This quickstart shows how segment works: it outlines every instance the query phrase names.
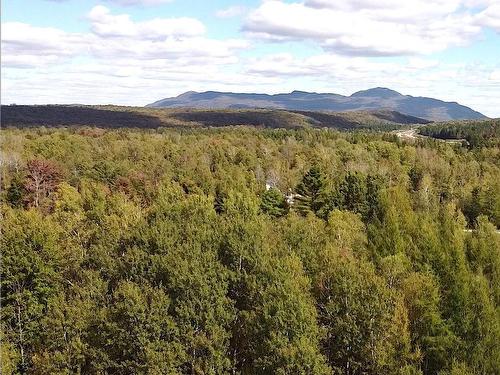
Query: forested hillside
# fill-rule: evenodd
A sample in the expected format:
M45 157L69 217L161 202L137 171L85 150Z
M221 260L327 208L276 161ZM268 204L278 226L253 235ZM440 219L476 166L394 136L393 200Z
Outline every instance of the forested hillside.
M277 128L294 129L307 127L312 128L329 128L341 130L388 130L397 129L404 125L429 123L429 121L419 118L402 114L394 111L382 110L342 112L326 112L290 111L275 109L239 109L205 110L184 108L178 109L113 106L51 105L12 105L1 107L3 126L23 128L30 127L80 127L85 126L105 128L123 128L156 129L163 127L178 128L221 127L240 125L267 128Z
M488 146L490 147L500 146L500 119L494 119L492 120L461 121L438 123L419 128L420 134L440 139L450 140L457 139L465 139L471 148Z
M471 148L424 140L406 143L389 134L364 132L346 133L320 129L190 128L137 130L76 127L69 129L5 129L1 131L1 348L2 374L373 374L428 375L500 374L500 234L500 148L487 143Z

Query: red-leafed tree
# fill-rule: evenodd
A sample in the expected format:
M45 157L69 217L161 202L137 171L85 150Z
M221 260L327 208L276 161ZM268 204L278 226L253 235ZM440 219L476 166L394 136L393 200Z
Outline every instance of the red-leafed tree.
M60 167L50 160L38 159L32 159L27 164L27 172L24 184L24 188L27 194L26 199L28 205L38 207L43 199L49 196L53 192L54 192L61 181L62 175Z

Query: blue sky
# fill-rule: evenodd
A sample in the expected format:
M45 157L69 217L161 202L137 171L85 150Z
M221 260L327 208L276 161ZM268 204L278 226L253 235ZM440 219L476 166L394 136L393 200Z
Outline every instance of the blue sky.
M358 90L382 85L413 96L429 96L462 103L493 117L500 117L500 0L370 0L234 1L224 0L202 1L178 0L2 0L2 103L69 103L142 105L187 91L221 90L226 91L275 93L296 90L350 94Z

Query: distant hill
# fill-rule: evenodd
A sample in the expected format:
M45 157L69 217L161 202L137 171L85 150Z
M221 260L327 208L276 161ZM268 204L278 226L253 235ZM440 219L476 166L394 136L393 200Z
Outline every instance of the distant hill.
M384 130L395 129L407 124L426 124L427 120L406 115L393 111L380 110L376 111L324 112L304 111L290 111L278 109L226 109L218 110L196 109L177 109L110 106L42 105L27 106L23 105L1 106L1 121L3 127L79 127L83 126L107 128L128 128L195 127L249 126L271 128L284 128L288 129L309 127L314 128L331 128L341 130L352 130L361 129Z
M432 98L403 95L396 91L381 87L357 92L349 96L327 93L313 93L301 91L273 95L208 91L204 92L187 92L176 97L163 99L150 104L146 107L167 108L185 107L211 109L268 108L307 111L336 111L385 110L396 111L408 115L426 119L432 121L443 121L459 119L485 119L484 115L467 107L454 102L447 102Z

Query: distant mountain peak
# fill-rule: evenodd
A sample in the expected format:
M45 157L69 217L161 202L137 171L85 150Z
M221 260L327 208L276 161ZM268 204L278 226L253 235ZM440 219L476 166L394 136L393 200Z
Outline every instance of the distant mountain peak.
M402 94L394 90L388 88L382 87L375 87L377 88L373 88L356 92L351 95L351 97L374 97L383 98L398 97L403 96Z
M196 91L189 91L185 92L177 96L177 98L188 98L193 96L194 95L198 94L198 92Z
M394 90L383 87L377 87L360 91L347 96L331 93L315 93L297 90L291 92L271 95L255 93L239 93L210 91L200 92L190 91L173 98L166 98L147 105L151 107L177 108L182 107L212 109L249 108L266 108L308 111L332 111L337 112L341 111L388 110L399 112L403 114L434 121L442 121L460 119L480 119L486 117L480 113L460 104L426 97L415 97L408 95L404 95Z

